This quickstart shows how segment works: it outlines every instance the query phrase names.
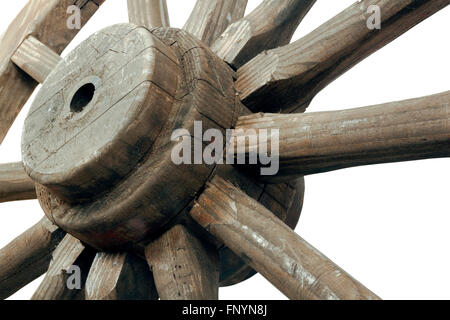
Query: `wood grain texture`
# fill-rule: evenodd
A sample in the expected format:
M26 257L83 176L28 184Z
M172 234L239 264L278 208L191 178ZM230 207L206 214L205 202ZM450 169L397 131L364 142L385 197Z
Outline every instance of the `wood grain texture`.
M203 129L216 128L223 131L232 127L237 118L235 111L238 104L233 86L233 71L222 61L213 55L203 43L184 31L178 29L154 28L151 33L156 37L160 37L166 46L170 46L167 55L172 51L176 55L173 59L180 62L180 81L173 106L164 109L162 104L157 104L144 110L152 117L161 116L160 112L151 112L154 107L161 108L163 114L168 113L168 120L155 122L155 127L145 124L136 128L144 130L141 136L145 139L150 129L154 132L156 126L162 128L150 150L139 149L135 151L148 151L137 166L132 167L132 171L124 179L112 186L109 190L81 203L71 203L67 201L46 201L56 205L44 208L46 214L54 219L63 228L79 239L98 249L113 250L145 240L152 236L159 236L162 228L186 209L194 199L197 192L202 188L214 169L214 165L200 164L190 164L176 165L172 159L173 148L181 144L180 139L170 139L175 129L185 129L194 135L194 121L202 121ZM136 161L132 152L122 161L112 149L113 158L120 165L129 165L129 161ZM100 134L94 130L90 136L94 139ZM152 91L159 92L157 86L153 86ZM134 95L129 95L130 99L134 99ZM137 120L142 123L143 117Z
M30 35L22 43L11 58L14 63L39 83L43 83L49 74L55 69L57 64L63 59L52 50L34 37Z
M51 223L47 218L43 218L42 220L0 250L0 299L4 299L10 296L46 272L49 266L53 251L66 233Z
M35 183L29 178L24 169L22 162L18 162L18 163L0 164L0 203L3 202L23 200L36 199Z
M305 175L363 165L444 157L450 157L450 91L420 98L360 108L337 111L286 115L274 114L257 114L239 119L235 129L240 129L237 135L247 135L251 132L256 133L261 129L280 129L279 148L280 169L279 176L285 176L289 179L296 175ZM246 156L257 151L259 147L247 139L245 148ZM270 138L268 144L270 150L271 143Z
M167 121L177 88L179 68L175 56L168 47L145 28L129 24L118 24L95 33L67 55L45 82L34 100L25 122L22 141L22 156L25 169L32 179L47 187L62 198L73 202L95 197L129 174L150 149Z
M262 53L249 62L238 70L238 78L236 85L243 103L254 112L301 112L305 110L315 95L327 85L358 63L414 26L449 4L450 0L401 0L397 1L385 0L363 0L354 4L303 38L289 45ZM381 16L381 29L368 29L367 22L373 14L368 8L372 5L376 5L380 8Z
M81 25L83 26L97 10L104 0L30 0L10 25L6 31L0 38L1 47L0 48L0 143L1 143L20 110L28 99L38 83L23 72L11 62L11 58L23 41L30 35L32 35L41 42L53 50L59 55L67 45L79 31L78 29L67 29L67 21L70 16L67 12L69 5L78 5L81 10ZM14 91L14 95L10 94Z
M174 130L183 128L189 132L194 144L194 121L201 121L205 130L212 128L224 131L234 126L238 116L250 113L239 101L233 86L234 71L230 67L211 52L203 43L186 32L178 29L156 28L151 30L152 34L159 38L175 52L182 70L175 104L170 110L169 118L152 149L125 179L109 190L87 201L80 203L69 203L52 194L43 186L38 187L40 203L48 217L77 238L100 250L118 251L124 247L136 246L140 250L146 247L151 240L158 237L175 225L187 215L197 195L202 189L206 181L214 174L222 174L257 200L259 199L282 219L289 219L296 223L300 214L303 197L304 181L300 178L297 183L279 185L275 191L250 177L231 166L222 165L188 164L176 165L172 160L172 150L180 144L180 140L171 141L171 136ZM239 257L232 257L224 248L221 260L223 273L220 281L225 285L237 283L254 273Z
M237 188L244 191L247 195L262 204L280 219L293 229L297 226L303 206L305 187L305 179L301 178L280 184L271 184L255 183L255 176L249 175L247 169L239 170L225 166L218 166L214 175L231 182ZM222 246L220 250L221 268L220 284L222 287L234 285L253 276L256 272L244 260L233 252L227 246Z
M49 268L42 282L32 297L32 300L84 300L84 286L90 267L95 256L94 251L86 247L77 239L67 234L57 247L53 253ZM81 272L81 289L73 289L69 288L67 282L70 276L69 272L72 266L79 267Z
M152 269L156 285L159 295L162 300L218 300L219 276L219 257L217 251L214 249L206 247L183 226L177 225L167 232L160 238L148 246L145 252L147 260Z
M142 259L131 253L111 253L101 252L96 255L87 279L85 296L87 300L139 300L156 299L158 298L154 284L153 278L147 263Z
M244 15L248 0L197 0L196 4L190 16L183 29L195 36L209 46L223 33L229 24L243 17Z
M263 206L223 179L215 177L200 197L191 212L192 217L200 224L232 250L266 278L290 299L379 299L376 295L371 292L310 245L276 217Z
M166 0L127 0L128 5L128 9L129 21L137 25L142 26L149 28L158 27L170 27L170 23Z
M216 40L212 46L212 50L221 58L236 69L240 68L244 64L263 51L279 47L289 43L298 26L315 2L317 0L264 0L253 12L241 19L230 25L220 37Z

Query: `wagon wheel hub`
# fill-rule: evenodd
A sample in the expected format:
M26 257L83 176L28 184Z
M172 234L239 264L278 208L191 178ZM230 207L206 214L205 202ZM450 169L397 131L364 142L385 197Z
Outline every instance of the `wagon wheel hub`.
M183 30L171 29L165 0L127 0L130 24L115 25L93 35L62 60L60 54L104 0L87 1L67 20L67 6L75 1L56 0L52 1L29 1L2 37L0 52L0 142L38 83L43 83L25 123L22 148L24 163L0 165L0 202L37 198L47 216L0 251L0 299L7 297L48 270L33 299L189 299L218 299L218 286L231 285L247 279L257 271L288 297L294 299L378 299L375 295L293 231L302 207L305 175L364 165L450 156L449 104L450 92L419 98L354 109L325 112L304 112L314 97L331 82L374 52L449 4L448 0L418 1L383 1L374 6L372 0L363 0L355 3L304 37L290 43L293 33L316 0L265 0L251 13L244 16L247 0L198 0ZM244 145L234 150L231 158L254 161L257 154L261 167L266 165L267 152L276 157L275 176L262 180L240 162L235 166L206 161L204 150L229 128L234 128L231 139L244 140ZM82 271L83 290L69 290L65 284L70 266L79 266ZM183 152L181 164L172 157L174 149ZM222 158L224 144L212 148Z
M38 198L48 218L68 233L99 250L118 250L131 249L142 253L146 245L180 223L185 225L204 241L219 248L222 266L221 284L226 285L241 281L254 273L252 269L194 223L188 214L198 196L212 177L218 174L229 179L273 210L283 220L288 220L291 227L295 227L301 211L304 180L266 188L252 177L247 177L231 166L202 163L175 164L172 158L172 150L183 143L183 139L170 139L174 130L184 129L193 135L195 123L201 122L203 130L218 129L225 135L225 130L233 127L240 113L245 112L245 107L239 103L234 86L234 71L198 40L186 32L165 28L150 30L130 24L119 24L97 32L68 54L47 78L37 96L26 119L22 144L23 160L26 171L37 184ZM194 153L196 139L192 136L191 149Z
M171 110L178 80L178 65L165 55L170 49L144 28L137 28L130 25L120 25L97 33L81 44L64 59L47 79L32 106L30 114L26 120L23 138L23 159L26 170L32 179L48 188L54 194L70 202L75 202L93 198L126 177L151 148L167 119L167 110Z
M119 24L95 33L70 53L47 78L33 104L26 120L22 144L24 167L31 178L38 184L39 198L49 218L62 228L95 247L103 249L130 246L164 232L163 227L181 212L182 208L191 202L197 189L205 183L211 168L204 171L199 183L186 192L174 190L173 183L177 180L181 182L196 168L192 166L177 166L177 177L171 181L165 178L173 166L170 155L172 144L169 131L164 130L165 126L174 127L174 119L169 119L177 109L176 105L184 99L175 98L186 94L182 90L191 85L181 75L183 68L175 51L147 29L130 24ZM171 194L175 199L172 206L168 205L168 198L157 203L156 195ZM185 104L181 107L187 115L192 112L191 104ZM57 203L62 210L54 208L53 203ZM185 119L178 117L181 122Z

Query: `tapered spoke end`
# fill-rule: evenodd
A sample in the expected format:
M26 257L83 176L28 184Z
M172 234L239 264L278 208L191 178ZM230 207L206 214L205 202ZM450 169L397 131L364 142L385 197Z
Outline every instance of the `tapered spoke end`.
M4 202L13 201L36 199L36 194L35 185L33 181L29 178L25 171L22 163L18 162L19 163L0 164L0 203Z
M137 25L142 26L149 28L160 27L170 27L170 23L168 9L166 0L128 0L128 9L129 21Z
M167 232L160 238L146 248L146 254L147 260L152 269L160 298L164 300L218 300L219 275L219 261L218 252L213 248L208 247L203 244L183 226L177 225Z
M0 250L0 299L5 299L46 272L49 266L53 251L65 235L63 231L51 223L47 218L43 218L42 220L12 241L7 246Z
M212 45L217 38L224 32L228 25L243 17L244 15L247 4L247 0L218 0L214 1L206 0L197 0L196 4L190 16L183 29L194 35L208 45Z
M364 287L300 237L267 209L228 182L219 177L215 177L202 194L192 210L191 215L198 223L208 230L239 256L245 258L246 262L265 277L290 299L378 299L378 297Z
M434 1L422 1L411 5L411 1L404 1L400 3L387 1L379 4L381 29L368 27L368 22L373 14L368 8L368 1L357 2L304 37L288 45L261 53L238 70L238 78L236 82L236 87L243 102L253 111L293 113L291 112L301 112L320 91L333 81L370 55L427 18L448 5L448 0L438 0Z
M157 298L156 292L152 275L148 266L141 258L132 253L127 252L123 253L109 253L101 252L96 255L88 276L86 283L86 300L144 300Z

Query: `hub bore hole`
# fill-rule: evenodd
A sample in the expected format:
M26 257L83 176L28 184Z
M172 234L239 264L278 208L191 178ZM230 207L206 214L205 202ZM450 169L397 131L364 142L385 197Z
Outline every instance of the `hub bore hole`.
M86 83L88 84L83 85L75 94L72 99L71 103L70 108L72 112L78 113L84 110L85 107L90 103L93 98L95 91L95 85L91 83Z

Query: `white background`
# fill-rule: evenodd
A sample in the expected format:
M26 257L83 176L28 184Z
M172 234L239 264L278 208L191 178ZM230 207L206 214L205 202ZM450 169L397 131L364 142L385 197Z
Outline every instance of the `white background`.
M348 169L307 177L305 204L299 226L295 229L300 235L373 291L384 299L450 299L450 218L449 189L450 171L448 158L404 163L379 165ZM447 7L356 66L320 93L311 104L309 111L321 111L356 107L428 95L449 90L450 52L450 7ZM43 214L36 200L16 203L0 204L0 248L6 244L40 219ZM125 0L108 0L69 46L64 54L99 29L128 19ZM259 275L243 283L220 291L220 299L286 299L271 284ZM355 0L319 0L301 24L293 39L297 39L308 33L351 4ZM28 103L23 110L0 148L0 163L21 160L20 141L22 125L29 107ZM182 27L194 6L195 0L168 0L171 26ZM0 13L0 32L4 31L27 0L3 1ZM12 299L29 299L39 283L40 278L14 295ZM249 0L247 11L254 9L262 0Z

